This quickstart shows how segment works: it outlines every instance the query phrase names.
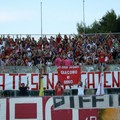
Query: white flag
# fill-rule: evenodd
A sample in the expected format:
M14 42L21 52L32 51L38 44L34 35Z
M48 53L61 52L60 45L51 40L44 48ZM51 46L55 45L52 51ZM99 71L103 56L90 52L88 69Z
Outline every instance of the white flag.
M100 82L97 89L96 95L104 95L104 78L103 73L101 73L100 80Z

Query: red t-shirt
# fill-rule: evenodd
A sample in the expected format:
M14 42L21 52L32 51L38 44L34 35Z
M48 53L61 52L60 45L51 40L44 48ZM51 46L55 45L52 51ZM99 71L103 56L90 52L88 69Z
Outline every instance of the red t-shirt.
M38 46L38 49L42 50L42 43L38 43L37 48Z
M101 63L105 62L105 54L104 53L100 53L99 56L99 62Z
M111 59L112 61L112 54L111 53L107 53L109 54L107 55L110 61Z
M78 57L80 55L80 51L76 51L75 53L75 57Z
M58 45L61 41L61 37L57 37L56 40L56 41Z
M55 88L55 91L56 95L62 95L63 93L63 88L62 87L57 85Z
M10 55L12 53L13 49L9 47L9 49L8 47L5 51L6 55Z

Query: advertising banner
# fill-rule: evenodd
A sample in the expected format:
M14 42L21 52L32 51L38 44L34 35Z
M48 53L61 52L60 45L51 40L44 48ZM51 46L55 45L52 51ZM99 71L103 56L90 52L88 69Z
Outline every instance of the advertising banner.
M92 95L76 96L57 96L53 97L54 105L54 109L58 110L59 109L98 109L113 108L120 108L120 94L112 94L110 95Z
M120 105L115 103L116 100L118 104L118 99L113 97L115 99L113 105L112 102L110 102L106 105L110 105L106 107L108 108L105 108L101 97L101 101L97 98L95 104L94 103L86 102L89 100L84 98L83 101L79 104L83 103L83 105L82 109L75 109L73 105L74 101L76 101L76 96L71 104L72 110L70 107L70 109L62 108L58 110L55 110L53 101L53 97L46 96L44 97L25 97L7 98L0 98L0 120L120 120L120 109L119 107ZM108 100L112 101L110 97L111 96L106 96L110 99ZM102 104L100 105L97 104L101 102ZM96 103L97 108L97 110L95 106ZM65 100L66 98L68 96L65 96ZM92 96L89 98L92 99ZM110 107L113 106L115 106L112 108ZM95 100L94 98L93 102ZM90 103L91 105L91 106L89 105ZM86 110L86 106L87 108Z
M64 88L70 89L69 85L76 84L77 84L80 79L80 75L81 77L81 81L82 81L84 86L86 82L86 89L91 89L98 88L101 81L100 77L101 73L99 72L81 72L81 76L80 74L80 69L78 68L74 68L72 72L75 74L65 74L65 72L68 73L70 73L70 71L62 71L62 74L59 76L65 76L66 78L66 79L62 78L64 77L59 78L58 75L58 73L52 73L44 74L43 77L43 87L47 89L55 89L56 83L59 81L57 80L61 80L61 81L65 86ZM0 90L18 90L19 88L19 80L21 84L22 83L27 83L27 76L29 80L29 90L39 90L40 88L39 74L31 73L25 73L15 74L5 73L1 74L0 75ZM120 72L118 71L114 71L109 72L103 72L103 78L102 80L103 86L105 89L108 88L120 88ZM63 69L60 69L59 74L60 72ZM72 79L71 77L72 75ZM64 80L66 80L67 79L67 81Z
M22 98L0 98L0 120L98 120L98 110L94 109L87 110L83 109L82 110L76 109L70 109L54 110L53 103L53 98L51 97L24 97Z

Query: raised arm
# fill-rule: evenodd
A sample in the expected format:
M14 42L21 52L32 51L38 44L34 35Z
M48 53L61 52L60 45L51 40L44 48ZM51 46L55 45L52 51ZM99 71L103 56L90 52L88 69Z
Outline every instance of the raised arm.
M21 78L20 76L19 83L19 88L21 85Z
M86 77L85 82L85 88L89 87L88 86L88 79Z
M27 77L27 82L26 87L28 87L29 83L29 77Z

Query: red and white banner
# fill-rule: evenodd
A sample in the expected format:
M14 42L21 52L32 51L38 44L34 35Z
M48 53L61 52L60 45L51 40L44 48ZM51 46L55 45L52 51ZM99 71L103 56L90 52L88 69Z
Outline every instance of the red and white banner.
M109 96L98 96L94 97L92 96L88 96L88 98L84 98L80 100L82 100L82 102L78 102L80 107L84 106L83 107L83 109L66 109L54 110L53 104L53 97L46 96L44 97L36 97L10 98L0 98L0 120L99 120L105 118L104 120L119 120L120 116L120 108L117 107L120 106L119 100L120 102L120 96L118 95L111 95ZM71 103L71 107L75 107L72 105L77 105L76 103L76 99L69 98L74 102L69 102ZM99 107L102 107L106 109L104 109L100 109ZM109 107L115 106L113 107L115 108L108 108L109 105ZM85 109L85 108L89 106L89 109ZM103 102L106 105L104 106ZM107 108L104 107L106 106L107 106ZM97 110L96 107L98 107L98 108ZM67 103L66 101L65 104ZM97 104L100 103L102 104ZM60 102L59 100L58 102ZM66 100L66 97L65 98ZM91 108L93 109L90 109Z
M11 74L7 73L5 74L0 74L0 90L18 90L19 88L19 81L21 78L21 84L23 81L26 85L27 81L27 77L29 77L29 90L37 90L41 89L38 87L40 86L39 83L39 74L32 73L20 74ZM120 88L120 73L119 71L116 71L112 72L103 72L104 75L103 80L104 87L105 89L108 88ZM85 88L92 88L90 89L98 88L98 86L100 82L100 77L101 73L99 72L81 72L81 79L84 85L85 85L86 79L87 77L87 87ZM43 80L43 87L47 89L55 89L56 84L58 81L58 73L50 73L48 74L44 74L43 77L44 77ZM70 88L69 84L67 87L67 85L63 87L66 89L68 89ZM74 75L75 77L77 76L75 75Z
M75 66L67 67L69 66L64 66L59 68L58 69L58 80L64 85L71 85L78 84L79 81L81 76L80 77L81 73L81 70L79 66Z
M108 95L86 95L70 96L54 96L53 98L54 104L54 108L55 110L66 109L98 109L113 108L120 108L120 102L119 104L120 98L120 94L112 94Z
M26 97L20 98L0 98L0 120L62 120L60 119L65 120L98 120L98 110L96 109L85 110L85 109L80 110L78 109L70 109L64 110L66 109L60 110L54 110L53 105L53 99L52 97L48 97L44 96L46 97Z

